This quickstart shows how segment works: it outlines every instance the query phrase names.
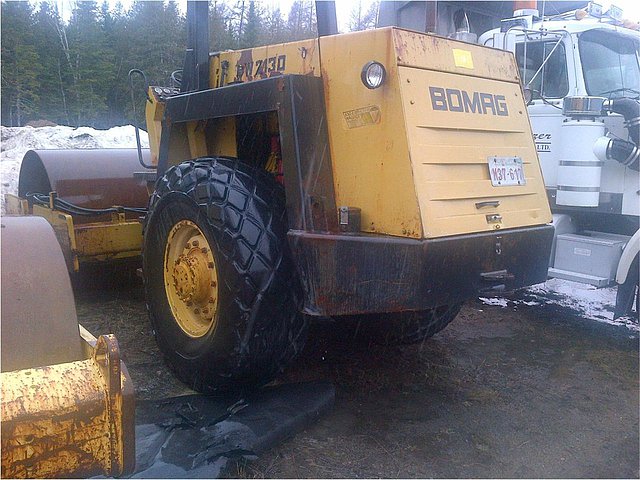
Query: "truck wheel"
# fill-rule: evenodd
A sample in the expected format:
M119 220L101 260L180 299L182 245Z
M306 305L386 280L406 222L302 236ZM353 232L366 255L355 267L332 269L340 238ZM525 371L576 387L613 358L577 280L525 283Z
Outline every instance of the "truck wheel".
M626 280L623 284L619 284L617 288L616 303L614 311L614 319L624 316L633 316L633 305L635 302L635 317L637 321L640 317L640 296L639 279L640 275L639 266L639 257L637 254L631 263Z
M236 160L227 158L202 158L172 167L157 181L144 226L143 267L147 306L157 342L166 362L178 378L197 391L210 394L241 390L263 385L284 369L302 348L306 335L306 320L298 311L299 287L286 238L287 226L283 188L267 173Z
M463 303L458 303L451 306L443 306L424 311L361 315L349 318L348 325L355 339L364 340L384 345L406 345L419 343L431 337L446 327L458 315Z

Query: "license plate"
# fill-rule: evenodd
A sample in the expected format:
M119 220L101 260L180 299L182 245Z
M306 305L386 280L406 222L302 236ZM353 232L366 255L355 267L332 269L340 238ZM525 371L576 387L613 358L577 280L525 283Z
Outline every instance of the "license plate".
M503 186L526 185L526 181L523 168L522 159L518 157L488 157L488 164L491 181L493 186Z

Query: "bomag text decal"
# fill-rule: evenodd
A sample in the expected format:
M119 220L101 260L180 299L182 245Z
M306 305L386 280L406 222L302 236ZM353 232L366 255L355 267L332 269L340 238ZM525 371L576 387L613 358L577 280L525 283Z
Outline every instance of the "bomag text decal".
M505 96L482 92L468 92L465 90L430 86L429 91L433 110L489 115L505 116L509 115Z

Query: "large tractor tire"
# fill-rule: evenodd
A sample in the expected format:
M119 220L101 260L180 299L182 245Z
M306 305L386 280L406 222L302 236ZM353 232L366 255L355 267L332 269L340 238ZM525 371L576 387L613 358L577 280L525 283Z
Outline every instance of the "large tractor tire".
M167 364L183 382L199 392L211 394L242 390L263 385L284 369L300 351L306 338L306 321L298 309L299 287L286 237L287 226L283 188L267 173L234 159L224 158L201 158L172 167L157 181L145 224L143 252L143 267L147 305L156 340Z
M463 303L457 303L450 306L443 306L424 311L361 315L347 318L346 325L355 340L372 342L382 345L408 345L422 342L444 329L447 325L453 321L460 311Z

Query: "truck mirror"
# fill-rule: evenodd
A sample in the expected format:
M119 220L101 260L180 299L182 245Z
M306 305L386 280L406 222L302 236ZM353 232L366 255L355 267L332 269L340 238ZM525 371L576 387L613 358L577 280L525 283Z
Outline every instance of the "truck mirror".
M523 92L524 94L524 98L526 105L530 105L532 103L533 97L533 90L527 84L526 88L525 86Z

